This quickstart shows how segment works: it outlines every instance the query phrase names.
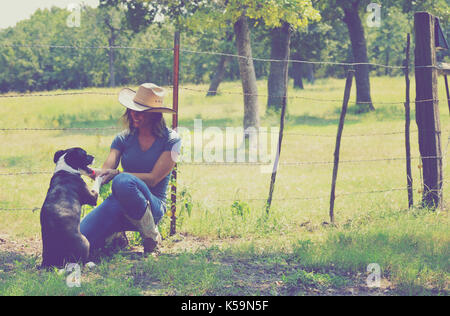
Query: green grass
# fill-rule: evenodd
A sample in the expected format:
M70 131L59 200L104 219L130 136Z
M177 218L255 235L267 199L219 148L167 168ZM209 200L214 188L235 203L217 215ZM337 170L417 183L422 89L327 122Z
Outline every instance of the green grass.
M16 251L17 261L9 259L11 254L0 249L0 295L139 295L143 294L200 295L251 295L266 294L270 295L345 294L346 289L364 282L368 263L379 263L383 276L391 285L391 294L421 295L448 294L449 268L448 211L407 210L407 191L372 192L406 187L405 160L340 163L335 208L336 226L327 225L332 167L335 138L344 88L344 80L326 79L307 86L305 90L289 90L289 106L280 162L325 162L321 164L282 166L279 170L270 215L266 215L264 205L269 190L270 174L260 172L259 166L203 166L179 165L177 231L196 247L178 249L176 237L167 239L165 250L159 257L135 260L119 255L104 259L94 270L83 272L83 288L67 288L63 276L34 269L41 259ZM401 132L404 128L404 82L402 78L372 77L372 95L376 112L358 115L354 105L355 91L346 121L341 147L341 161L404 158L404 134L370 136L370 134ZM72 96L8 99L0 99L0 124L1 128L93 127L120 126L117 122L123 112L115 96L76 95ZM27 171L53 171L52 159L54 152L62 148L81 146L96 157L96 167L101 166L116 131L0 131L0 140L5 147L0 154L0 173ZM193 129L193 119L202 118L203 127L239 127L242 123L243 111L242 96L225 92L241 92L240 82L222 83L219 96L206 98L203 93L181 89L179 125ZM39 208L43 203L51 174L16 176L0 176L0 208ZM26 245L26 240L40 236L39 212L23 211L0 211L0 233ZM450 121L446 102L440 101L443 152L446 152ZM265 97L259 97L261 126L270 127L280 124L277 113L265 114ZM418 158L412 162L415 205L420 203L421 178ZM412 157L419 157L414 110L412 103ZM170 223L167 215L160 225L163 235L167 237ZM267 95L266 81L258 82L259 94ZM450 179L447 157L444 161L444 179ZM439 95L442 101L445 95L444 84L439 80ZM450 192L449 185L444 183L444 198L446 203ZM118 89L87 89L85 90L118 93ZM207 91L207 86L183 85L189 88ZM317 101L308 99L324 99L337 101ZM165 99L169 106L170 95Z
M342 228L327 235L324 241L301 240L294 247L294 256L304 268L315 269L327 271L331 267L343 274L348 272L353 273L364 271L370 263L378 263L382 270L382 275L389 276L390 280L396 284L399 293L410 295L420 295L433 293L432 289L438 293L445 291L448 285L449 259L449 244L447 219L445 214L438 214L425 210L417 210L409 212L404 212L392 211L374 211L360 218L356 217L353 222L349 222Z

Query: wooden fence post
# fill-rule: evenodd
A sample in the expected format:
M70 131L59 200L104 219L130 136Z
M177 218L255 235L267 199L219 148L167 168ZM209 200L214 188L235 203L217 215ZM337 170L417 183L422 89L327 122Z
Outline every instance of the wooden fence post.
M173 114L172 127L175 130L178 126L178 105L179 83L179 65L180 43L180 32L176 30L174 37L174 51L173 74L173 108L177 114ZM170 236L176 235L176 205L177 199L176 195L177 191L177 166L176 164L172 174L171 199L171 214L172 214L170 226Z
M449 110L449 115L450 113L450 97L449 86L448 82L447 75L444 75L445 86L446 88L447 101Z
M288 55L284 61L286 66L285 79L284 77L285 83L285 87L286 87L284 95L282 99L282 105L280 119L280 126L278 143L277 150L272 173L271 178L269 193L268 199L266 203L266 214L269 214L272 201L275 183L277 173L279 165L279 161L281 153L281 149L283 137L287 102L288 84L289 80L288 73L288 67L289 65L288 60L289 56Z
M442 199L442 166L441 137L438 98L436 57L435 36L435 17L427 12L417 12L414 17L415 39L416 37L415 59L416 99L416 122L418 126L419 134L419 148L422 159L423 180L424 184L422 203L423 207L436 208L440 206Z
M334 223L334 213L335 191L338 170L339 160L340 144L343 130L344 126L345 118L348 106L352 84L353 79L355 72L354 70L350 70L347 76L344 95L344 99L339 123L336 141L334 156L334 164L333 171L331 192L330 199L330 210L329 214L331 223Z
M408 206L410 209L413 205L413 185L411 167L411 160L410 137L410 81L409 76L410 54L410 34L408 33L407 38L406 57L404 67L405 65L405 71L406 91L405 114L405 137L406 159L407 182L408 202Z

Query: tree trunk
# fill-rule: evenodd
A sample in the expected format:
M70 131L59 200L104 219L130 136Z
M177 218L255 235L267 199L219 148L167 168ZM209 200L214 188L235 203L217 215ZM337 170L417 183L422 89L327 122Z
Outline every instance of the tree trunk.
M205 96L214 96L217 94L217 90L225 75L226 68L230 62L231 60L231 56L222 55L218 64L215 72L210 84L207 95ZM227 34L225 38L224 39L227 43L232 41L233 39L234 33L232 32L227 32ZM230 52L227 48L224 53L230 53Z
M304 89L304 87L302 77L302 65L301 63L293 62L292 65L292 71L291 76L293 77L294 81L294 88L299 89ZM295 60L300 60L300 54L296 52L292 54L292 59Z
M234 25L234 29L238 54L245 58L239 58L239 67L243 90L244 96L244 130L250 127L259 128L259 118L257 88L256 78L252 55L250 36L250 32L248 24L247 17L243 15L237 21Z
M360 103L360 112L366 112L375 110L372 103L370 89L369 70L367 52L367 48L364 31L361 19L359 15L359 1L357 1L344 8L344 19L349 31L353 55L355 63L367 63L363 65L357 65L355 68L355 77L357 93L357 103Z
M109 62L110 82L110 87L114 87L116 86L115 77L115 64L114 66L115 58L115 51L114 53L115 40L116 36L114 30L111 30L111 36L109 39L109 48L108 52L109 56Z
M213 77L210 84L207 95L205 96L214 96L217 94L217 90L224 77L227 65L228 65L232 57L228 56L221 56L221 58L218 64L217 68Z
M307 77L308 81L312 84L314 84L315 80L314 69L314 65L312 64L308 64L306 65L307 73Z
M272 109L280 110L283 104L283 100L287 92L287 82L288 62L273 61L270 66L270 71L268 79L268 94L267 109L274 108ZM276 60L287 60L290 55L290 40L292 32L289 23L284 22L282 26L271 31L271 59Z
M385 64L388 65L389 65L390 59L390 50L391 49L387 48L386 53ZM385 75L388 76L390 75L390 68L387 68L386 66L385 71Z

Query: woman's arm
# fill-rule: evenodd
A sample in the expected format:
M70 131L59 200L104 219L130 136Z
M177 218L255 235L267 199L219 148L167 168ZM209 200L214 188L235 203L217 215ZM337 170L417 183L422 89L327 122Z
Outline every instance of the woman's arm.
M161 155L155 164L153 170L149 173L129 173L137 177L146 183L150 187L154 187L171 172L175 165L176 156L174 158L174 153L169 151L164 151Z
M102 170L98 173L97 177L98 176L104 177L103 178L102 184L105 184L112 180L119 172L117 169L118 166L120 161L121 153L119 150L111 148L110 152L102 167Z
M119 150L115 149L112 148L107 158L102 167L102 169L117 169L118 165L119 165L121 153Z

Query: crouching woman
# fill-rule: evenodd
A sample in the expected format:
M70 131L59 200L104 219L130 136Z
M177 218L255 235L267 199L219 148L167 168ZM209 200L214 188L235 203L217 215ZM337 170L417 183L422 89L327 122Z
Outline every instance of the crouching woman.
M148 83L140 86L137 92L127 88L122 90L119 95L119 102L127 108L123 117L128 127L125 131L118 134L113 140L109 154L98 175L103 177L103 184L112 181L112 194L100 205L91 212L82 220L80 228L81 232L89 241L92 249L99 248L103 246L107 238L117 232L130 231L139 231L143 241L144 253L152 253L161 241L161 237L157 225L162 218L166 211L166 193L171 173L174 167L177 156L180 152L181 140L175 131L167 128L163 117L163 113L175 114L173 110L163 106L164 89L153 84ZM119 162L122 166L123 172L118 171Z

